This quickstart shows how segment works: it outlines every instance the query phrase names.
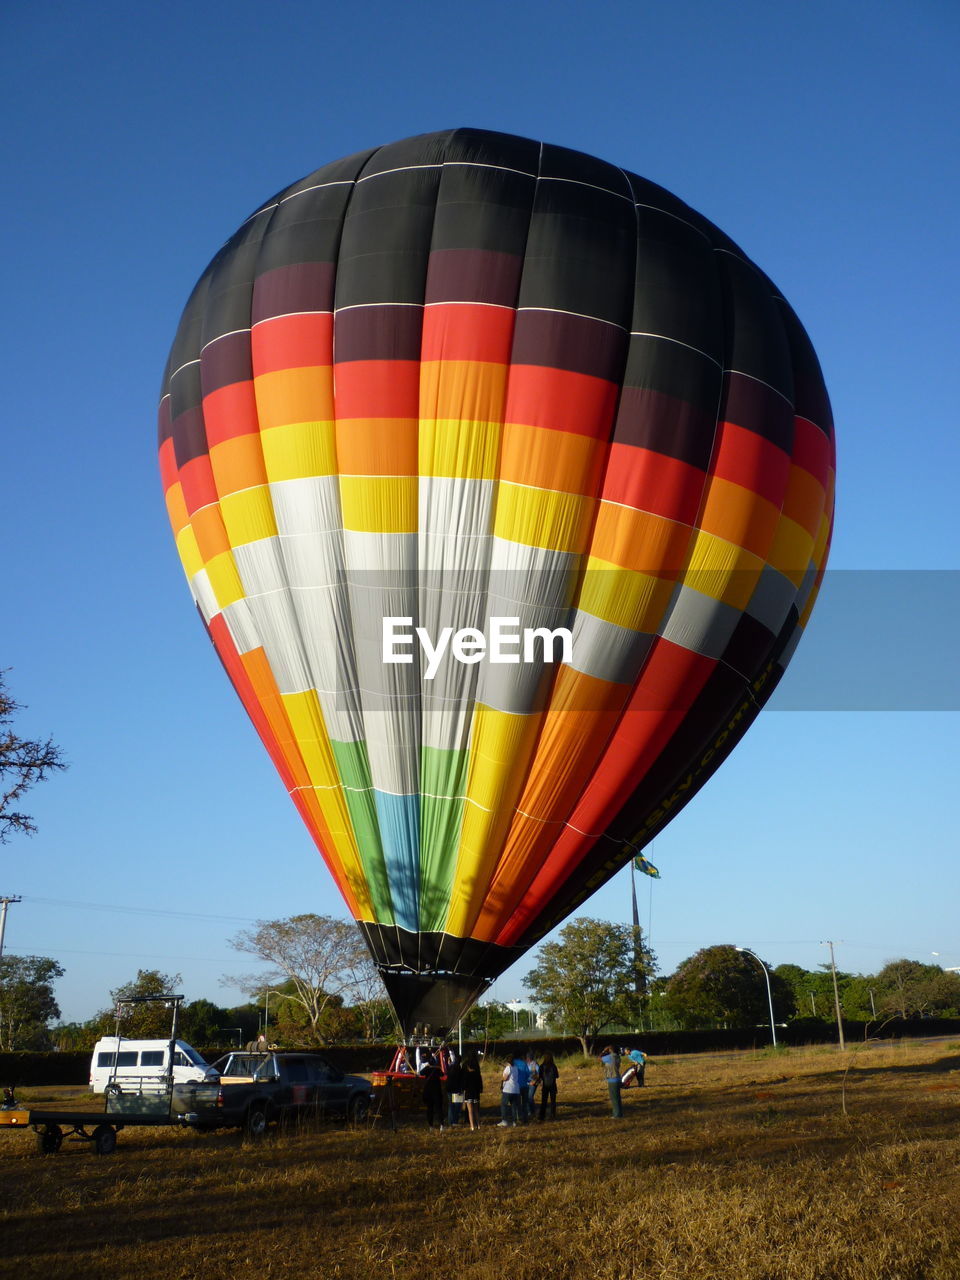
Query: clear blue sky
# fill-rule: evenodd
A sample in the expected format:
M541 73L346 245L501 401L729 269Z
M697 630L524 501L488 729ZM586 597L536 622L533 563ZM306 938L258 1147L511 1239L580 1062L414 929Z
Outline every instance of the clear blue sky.
M219 977L249 968L226 940L251 920L343 907L200 628L168 532L155 462L155 406L164 362L183 302L210 255L259 201L327 160L411 134L465 124L516 132L596 153L668 187L735 238L790 298L817 346L833 402L840 454L837 529L826 596L775 701L721 771L654 845L662 880L642 887L642 915L665 972L705 944L742 942L773 963L820 964L833 938L842 968L867 972L900 955L960 965L956 822L958 483L957 355L960 11L953 0L656 3L355 3L68 4L11 0L0 19L4 105L3 464L0 541L4 586L0 655L25 735L53 734L72 767L30 795L39 834L0 847L0 892L24 895L8 914L7 948L58 957L68 972L57 988L65 1018L89 1017L141 966L181 972L188 998L238 999ZM586 914L629 919L625 875L590 902ZM525 962L496 984L500 999L520 995Z

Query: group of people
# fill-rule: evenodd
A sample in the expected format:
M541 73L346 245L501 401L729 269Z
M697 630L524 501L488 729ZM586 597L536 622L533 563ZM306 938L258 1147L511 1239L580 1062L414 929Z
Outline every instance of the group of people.
M413 1064L404 1053L400 1055L395 1070L415 1073L423 1080L423 1101L430 1128L456 1127L465 1122L472 1131L479 1127L483 1082L478 1053L471 1049L460 1059L455 1051L446 1047L436 1050L417 1047ZM546 1053L540 1061L531 1049L519 1055L505 1057L501 1064L499 1127L507 1128L537 1120L556 1119L559 1070L551 1053ZM600 1053L600 1063L607 1086L613 1118L623 1118L621 1089L644 1084L646 1056L639 1048L621 1050L609 1044Z
M526 1054L515 1057L507 1057L503 1060L501 1082L501 1118L498 1127L512 1127L517 1124L527 1123L532 1119L537 1106L537 1092L540 1091L538 1121L546 1120L548 1108L552 1119L556 1119L557 1107L557 1087L560 1074L552 1055L548 1052L539 1064L532 1050L528 1050Z
M482 1073L477 1052L470 1049L460 1060L454 1050L442 1049L435 1052L423 1052L418 1048L416 1052L418 1074L423 1081L423 1101L426 1109L428 1125L432 1128L456 1127L465 1121L472 1132L479 1127L480 1098L483 1091Z
M456 1127L464 1123L473 1131L479 1127L483 1081L479 1058L476 1050L468 1050L461 1059L454 1050L445 1047L435 1051L417 1047L413 1064L405 1054L401 1056L394 1069L402 1073L415 1071L424 1083L422 1095L428 1124L432 1128ZM531 1050L522 1055L505 1059L502 1065L500 1107L502 1128L529 1122L539 1106L538 1119L556 1118L559 1071L551 1054L547 1054L540 1063Z

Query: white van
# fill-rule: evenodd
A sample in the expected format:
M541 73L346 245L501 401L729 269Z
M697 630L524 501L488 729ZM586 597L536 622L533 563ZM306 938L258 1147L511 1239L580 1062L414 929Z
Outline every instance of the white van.
M109 1087L111 1092L134 1093L156 1090L169 1073L170 1057L170 1041L157 1039L141 1040L110 1036L99 1039L94 1048L90 1067L89 1084L91 1092L102 1093ZM173 1061L173 1082L178 1084L204 1080L210 1067L197 1051L184 1041L176 1040Z

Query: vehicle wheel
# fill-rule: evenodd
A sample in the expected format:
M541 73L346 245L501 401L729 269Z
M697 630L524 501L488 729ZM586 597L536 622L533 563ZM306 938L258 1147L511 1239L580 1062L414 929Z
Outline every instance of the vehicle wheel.
M104 1093L107 1098L117 1098L122 1096L122 1090L120 1086L114 1082L109 1084L105 1087Z
M355 1123L361 1123L366 1120L369 1112L370 1100L365 1094L359 1094L350 1100L348 1111L348 1118Z
M61 1128L55 1124L50 1124L43 1127L37 1134L38 1153L45 1155L57 1153L62 1145L63 1135Z
M257 1139L262 1138L266 1131L268 1122L266 1108L263 1103L254 1103L248 1110L245 1123L245 1132L250 1138Z
M116 1132L109 1124L101 1124L95 1128L92 1137L95 1153L101 1156L113 1154L116 1148Z

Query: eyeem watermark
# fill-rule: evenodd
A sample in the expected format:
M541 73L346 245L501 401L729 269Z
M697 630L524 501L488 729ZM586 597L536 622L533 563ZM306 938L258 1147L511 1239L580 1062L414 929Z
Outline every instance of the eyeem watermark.
M477 628L467 627L455 631L452 627L442 627L435 644L425 628L413 625L413 617L384 617L382 632L382 661L386 664L409 664L413 662L413 643L417 640L426 659L425 678L432 681L448 648L455 661L469 665L485 660L497 664L511 664L561 661L569 664L572 660L572 631L567 628L520 628L520 617L490 617L488 635Z

